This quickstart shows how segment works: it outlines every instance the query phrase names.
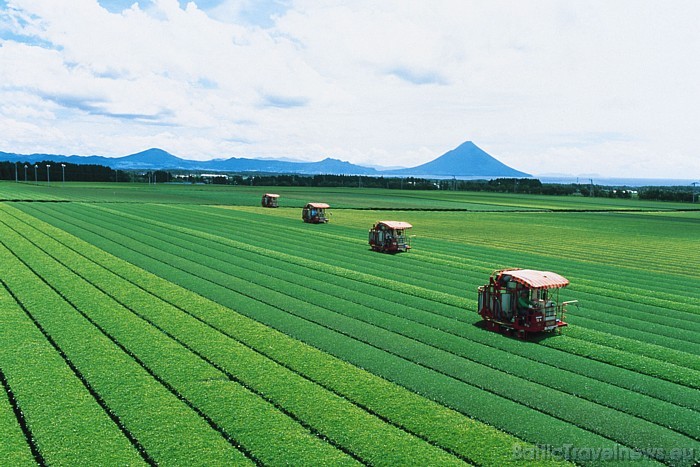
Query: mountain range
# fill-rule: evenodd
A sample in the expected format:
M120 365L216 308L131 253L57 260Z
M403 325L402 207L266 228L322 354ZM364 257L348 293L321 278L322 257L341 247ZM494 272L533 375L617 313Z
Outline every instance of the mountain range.
M242 158L217 159L205 161L198 161L179 158L161 149L153 148L137 153L121 157L117 157L38 154L25 155L0 152L0 160L35 163L44 161L65 162L76 164L97 164L120 170L175 170L225 172L256 172L280 174L284 173L305 175L330 174L382 176L459 177L531 177L531 175L514 169L502 163L478 147L472 141L468 141L427 163L412 168L380 170L353 164L333 158L327 158L317 162L296 162L277 160Z

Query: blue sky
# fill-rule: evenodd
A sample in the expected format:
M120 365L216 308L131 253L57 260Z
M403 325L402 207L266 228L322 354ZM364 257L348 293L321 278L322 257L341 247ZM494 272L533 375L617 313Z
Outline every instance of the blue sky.
M0 0L0 151L120 156L156 146L188 159L250 157L319 160L329 156L364 165L412 166L427 162L469 139L508 165L528 173L700 179L700 94L695 83L700 82L700 34L694 20L700 16L700 2L680 0L665 3L649 0L586 1L550 0L381 0L190 0L71 0Z

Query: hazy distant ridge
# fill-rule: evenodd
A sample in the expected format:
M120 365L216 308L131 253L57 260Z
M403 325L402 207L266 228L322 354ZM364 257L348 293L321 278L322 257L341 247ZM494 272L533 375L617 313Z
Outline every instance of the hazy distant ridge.
M310 175L319 174L421 176L473 176L496 177L529 177L530 175L513 169L494 158L479 148L473 142L468 141L430 162L412 168L402 169L380 170L361 166L331 158L316 162L295 162L274 160L243 158L231 158L222 160L198 161L179 158L161 149L153 148L138 153L116 158L97 156L69 156L45 154L34 154L28 155L0 152L0 160L27 162L33 163L49 160L57 163L66 162L77 164L96 164L122 170L181 170L223 172L251 172L284 173Z

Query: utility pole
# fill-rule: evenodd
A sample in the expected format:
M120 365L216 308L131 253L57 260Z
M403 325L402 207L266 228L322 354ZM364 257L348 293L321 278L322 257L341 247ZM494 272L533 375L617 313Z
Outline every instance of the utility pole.
M590 195L593 199L594 196L594 192L593 181L592 179L589 179L590 183Z
M695 193L696 191L696 187L699 182L692 182L691 185L693 185L693 190L691 200L694 203L700 201L700 197ZM697 198L697 201L696 200Z

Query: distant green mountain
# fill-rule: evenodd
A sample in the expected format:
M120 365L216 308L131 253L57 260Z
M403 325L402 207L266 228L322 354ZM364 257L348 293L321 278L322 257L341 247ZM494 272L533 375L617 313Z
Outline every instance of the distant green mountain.
M50 160L55 163L68 162L76 164L97 164L120 170L181 170L223 172L245 172L284 173L309 175L322 174L367 175L380 175L376 169L360 166L336 159L329 158L316 162L295 162L263 159L243 158L235 158L200 161L179 158L161 149L153 148L141 152L121 157L85 156L69 156L50 154L35 154L25 155L12 153L0 152L0 161L19 162L32 164Z
M200 161L179 158L161 149L153 148L123 157L116 157L37 154L25 155L0 152L0 161L39 163L43 161L66 162L77 164L97 164L120 170L182 170L224 172L256 172L301 174L308 175L321 174L395 176L473 176L496 177L530 177L530 175L511 168L500 162L470 142L465 142L457 148L428 163L413 168L403 169L381 170L360 166L336 159L329 158L316 162L299 162L246 158L235 158Z
M177 157L159 148L151 148L144 151L126 156L111 159L111 164L117 164L119 169L123 169L132 166L135 168L152 168L156 169L165 168L176 168L196 161L188 161Z
M502 163L487 153L470 141L466 141L456 148L429 162L412 168L391 171L391 175L434 176L473 176L496 177L531 177L531 175L512 168Z

